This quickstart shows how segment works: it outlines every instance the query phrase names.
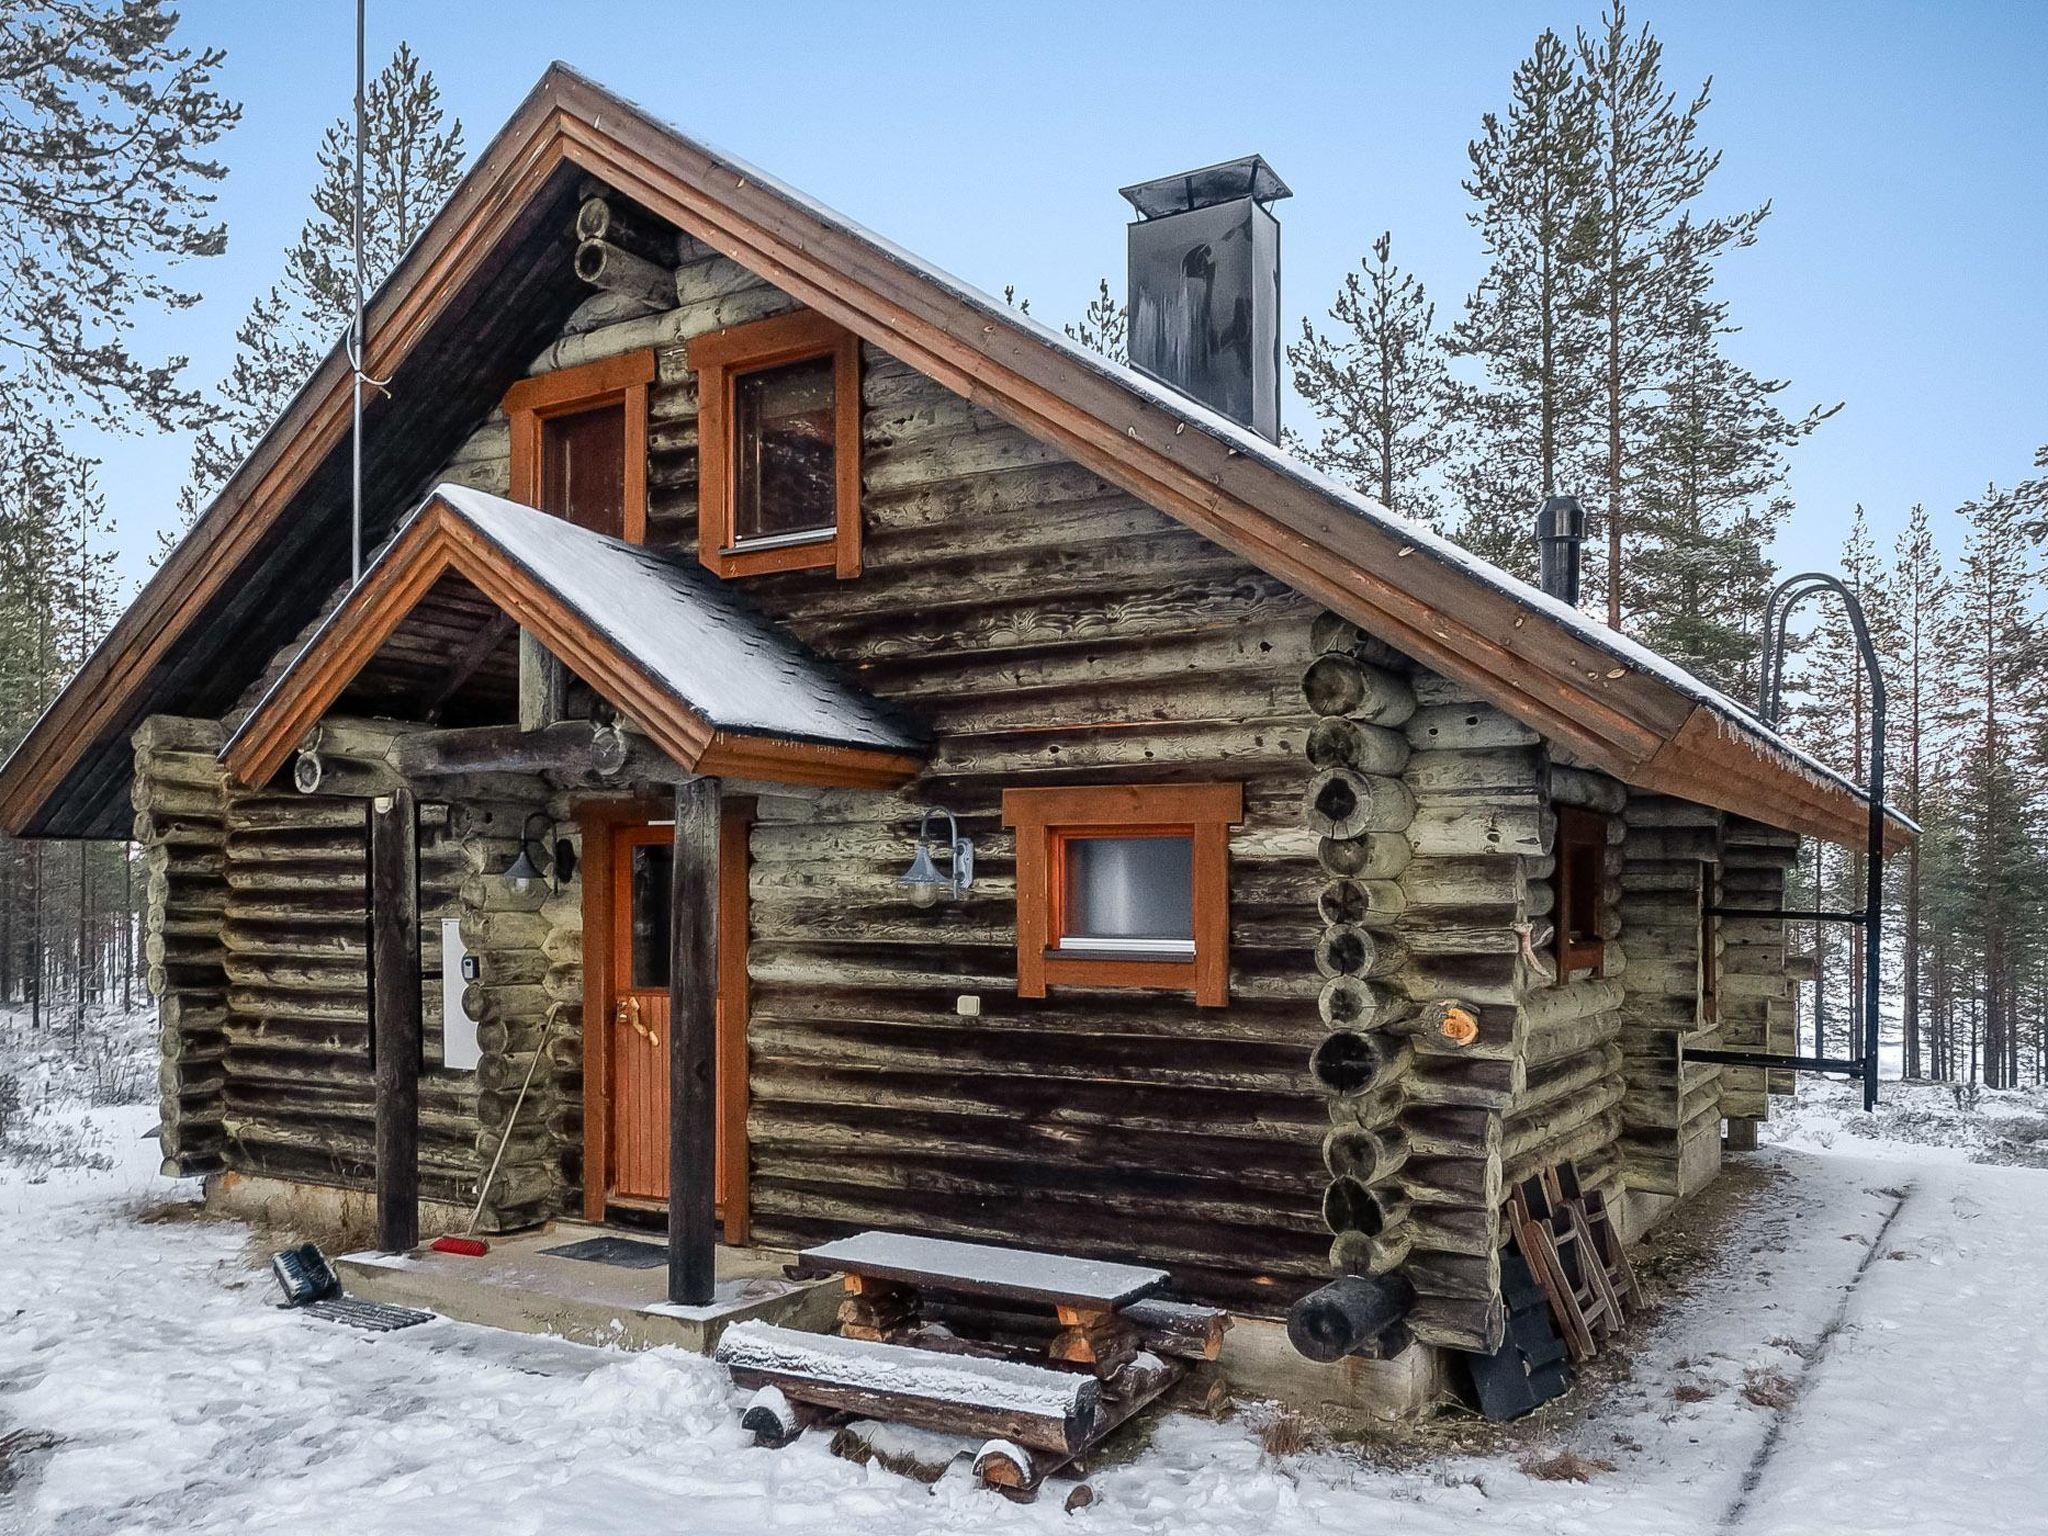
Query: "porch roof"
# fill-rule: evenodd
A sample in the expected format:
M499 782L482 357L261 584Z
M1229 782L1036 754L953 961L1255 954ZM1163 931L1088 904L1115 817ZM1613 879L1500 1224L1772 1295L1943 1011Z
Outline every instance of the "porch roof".
M749 606L743 597L691 562L606 537L508 500L464 487L441 485L413 513L228 742L221 757L244 783L265 783L437 581L454 571L521 624L685 769L787 782L884 786L902 782L918 771L923 749L915 733L885 705L849 686Z

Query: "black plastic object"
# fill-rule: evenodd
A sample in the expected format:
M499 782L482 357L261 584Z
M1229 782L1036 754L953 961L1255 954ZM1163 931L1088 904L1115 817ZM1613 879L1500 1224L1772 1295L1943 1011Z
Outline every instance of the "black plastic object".
M1502 1346L1491 1355L1465 1354L1482 1415L1500 1423L1519 1418L1567 1391L1572 1379L1563 1338L1557 1333L1546 1298L1521 1254L1509 1251L1502 1253L1502 1292L1510 1314Z
M310 1242L273 1254L271 1268L289 1307L301 1307L338 1294L341 1290L339 1279L317 1245Z

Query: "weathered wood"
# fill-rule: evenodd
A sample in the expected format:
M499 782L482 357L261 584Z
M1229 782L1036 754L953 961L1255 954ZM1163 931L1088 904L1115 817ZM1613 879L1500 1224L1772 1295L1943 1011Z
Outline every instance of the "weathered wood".
M1415 812L1414 795L1400 779L1368 774L1346 767L1335 767L1322 770L1311 782L1304 796L1304 820L1320 836L1335 840L1353 839L1373 832L1395 832L1407 827Z
M369 892L371 923L371 1016L375 1047L377 1240L384 1251L407 1251L418 1242L419 1162L419 1079L422 1036L417 869L418 837L415 803L410 791L401 789L372 801L369 810Z
M674 307L677 302L674 276L671 271L602 238L586 238L577 247L573 263L577 278L594 287L622 295L656 311Z
M408 779L431 779L478 773L547 773L569 778L592 777L600 780L678 783L695 776L677 765L636 732L585 721L563 721L533 729L489 726L418 732L399 737L388 754L393 767Z
M696 779L676 788L671 897L670 1050L670 1196L668 1297L673 1304L706 1305L714 1298L717 1240L715 1165L717 1152L714 1065L716 1049L718 852L722 794L717 779Z

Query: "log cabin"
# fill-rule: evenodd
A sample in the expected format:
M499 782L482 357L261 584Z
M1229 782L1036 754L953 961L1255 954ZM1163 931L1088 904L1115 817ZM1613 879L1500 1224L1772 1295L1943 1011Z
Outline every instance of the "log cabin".
M1396 1276L1411 1357L1500 1346L1504 1190L1567 1159L1635 1234L1717 1174L1724 1128L1759 1121L1783 1074L1685 1060L1686 1045L1785 1050L1794 1042L1786 937L1777 913L1800 837L1860 842L1866 798L1730 699L1576 611L1294 461L1279 446L1278 176L1256 157L1131 188L1130 367L1097 356L558 64L539 83L369 305L360 578L351 573L350 365L332 353L0 772L0 821L16 836L135 839L145 866L147 975L161 1019L163 1165L222 1190L302 1186L372 1191L386 1247L480 1216L483 1232L667 1216L673 1300L703 1299L718 1245L782 1251L869 1228L1025 1246L1166 1268L1183 1296L1268 1320L1339 1275Z

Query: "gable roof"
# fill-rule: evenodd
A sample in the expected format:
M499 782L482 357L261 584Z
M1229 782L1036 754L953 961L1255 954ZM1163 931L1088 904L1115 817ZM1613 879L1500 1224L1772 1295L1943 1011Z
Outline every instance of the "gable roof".
M1869 809L1858 789L1782 739L1747 710L1663 659L1358 494L1304 468L1271 444L1177 393L1091 352L875 236L763 173L691 139L559 63L547 72L372 303L369 372L387 377L427 351L444 365L493 270L505 276L489 339L468 341L470 378L502 385L526 354L491 351L548 314L506 252L530 251L551 203L558 216L580 173L589 173L869 341L1487 699L1566 747L1577 760L1634 784L1839 842L1861 841ZM305 539L309 518L285 516L316 481L337 471L349 397L346 367L334 353L0 773L0 826L19 832L82 836L106 824L107 763L125 783L127 731L147 712L193 708L178 691L179 662L207 645L192 632L224 591L252 581L288 523ZM326 526L327 541L346 555L342 528ZM391 452L388 479L413 461ZM1893 816L1894 840L1911 825Z
M505 499L464 487L441 485L413 514L229 740L221 756L243 783L266 783L371 656L442 577L455 571L519 621L684 768L785 782L886 787L908 780L921 766L921 745L885 706L832 677L815 658L701 566L601 535Z

